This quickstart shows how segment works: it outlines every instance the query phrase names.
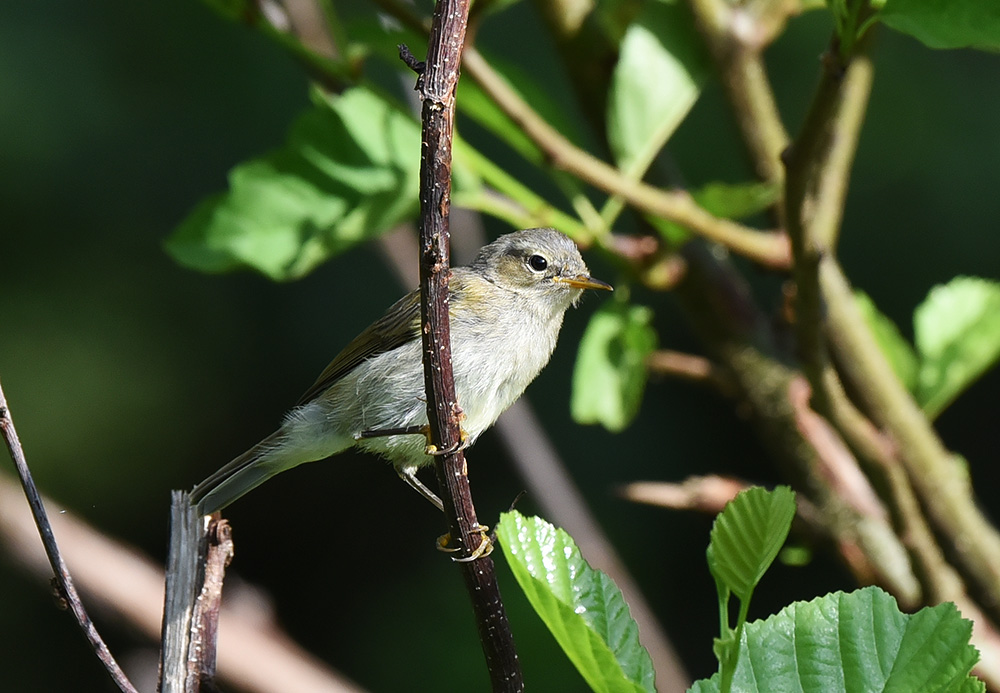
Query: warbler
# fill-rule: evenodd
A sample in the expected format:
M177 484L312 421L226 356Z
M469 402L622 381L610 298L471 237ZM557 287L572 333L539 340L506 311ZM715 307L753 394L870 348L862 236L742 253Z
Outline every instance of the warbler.
M385 314L348 344L335 358L289 412L278 430L196 486L190 500L204 515L219 510L278 473L307 462L323 459L353 446L387 458L405 481L439 507L441 501L416 477L416 471L432 461L425 436L410 434L379 435L387 431L426 431L427 421L420 329L420 291L413 291L392 305ZM471 444L517 399L548 362L554 349L566 310L577 303L585 289L613 290L608 283L592 278L574 242L551 228L534 228L504 235L481 249L471 266L451 269L449 307L453 370L458 403L463 412L462 429L466 444Z

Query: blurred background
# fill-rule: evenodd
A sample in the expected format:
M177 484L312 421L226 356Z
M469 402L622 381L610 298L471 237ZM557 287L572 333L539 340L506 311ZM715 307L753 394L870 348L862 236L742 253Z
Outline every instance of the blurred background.
M289 122L307 105L307 78L282 50L250 29L225 22L198 2L153 3L8 0L0 4L0 377L36 479L55 505L162 562L166 547L170 489L189 487L270 432L333 355L404 291L374 244L349 252L297 283L275 284L254 275L203 276L177 266L161 248L167 235L204 196L224 189L229 168L282 143ZM432 546L444 524L432 509L378 460L347 454L279 476L229 509L238 551L227 587L242 581L257 586L280 624L321 659L372 691L487 689L488 681L459 573ZM849 275L911 337L910 314L931 286L963 273L1000 279L1000 196L995 194L1000 147L1000 57L968 51L932 52L909 38L883 31L876 44L876 80L848 202L841 256ZM714 588L703 558L712 518L631 505L614 497L615 485L638 479L681 480L691 474L724 473L767 484L779 480L748 427L715 395L685 382L653 381L638 420L622 435L572 424L567 402L576 344L600 297L590 296L569 316L553 361L527 395L590 504L665 625L693 678L709 676L716 666L711 647L717 624ZM0 545L0 688L11 691L113 691L70 617L55 609L47 586ZM668 147L689 183L746 180L750 173L720 90L710 86ZM998 516L998 372L991 372L938 420L946 444L966 456L981 500ZM787 126L794 132L809 102L831 27L826 12L797 17L767 57ZM575 691L586 689L531 610L500 559L497 565L530 690ZM478 42L567 89L532 5L522 1L485 24ZM763 616L792 601L855 585L838 564L819 553L807 567L776 566L761 587L750 616ZM494 434L487 432L468 456L480 517L491 525L523 487ZM97 623L129 671L149 673L157 644L98 608ZM662 347L700 352L668 295L636 291L637 301L653 306ZM777 310L777 278L748 270L771 305ZM615 283L614 271L591 257L593 274ZM509 229L487 220L489 238ZM518 509L537 511L529 495ZM356 1L353 12L374 11Z

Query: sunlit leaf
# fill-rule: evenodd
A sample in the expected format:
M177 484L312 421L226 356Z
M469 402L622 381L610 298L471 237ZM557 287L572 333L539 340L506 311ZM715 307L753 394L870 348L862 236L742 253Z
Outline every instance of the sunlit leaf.
M536 517L526 517L515 511L502 514L497 530L497 536L516 579L533 607L592 690L604 693L637 693L654 691L654 675L650 656L638 641L638 629L619 590L607 575L590 567L582 557L571 537L563 531Z
M891 596L874 586L848 594L838 592L807 602L795 602L768 619L745 625L731 690L735 693L773 693L777 691L796 691L802 693L846 693L856 691L887 693L984 693L985 685L969 673L980 656L969 642L972 626L950 602L926 608L912 615L902 613ZM689 690L698 693L718 693L719 674L699 681Z
M687 7L679 2L646 2L640 14L626 31L620 50L620 56L613 75L608 102L608 138L619 167L633 175L641 175L695 103L710 65Z
M630 423L639 410L647 378L646 359L656 346L657 338L651 323L653 314L649 308L630 305L622 301L610 300L593 315L580 343L573 378L571 412L575 421L585 424L600 424L613 431L620 431Z
M918 401L929 416L935 417L1000 358L1000 283L973 277L958 277L947 284L933 288L926 299L914 312L915 342L920 360L916 394Z
M237 166L229 175L229 191L208 199L196 208L167 241L167 249L181 264L210 273L243 268L253 269L279 281L301 277L332 256L389 229L417 212L420 136L417 121L372 91L358 86L332 98L315 91L313 107L295 121L284 148ZM475 184L475 180L456 171L455 185Z
M727 504L715 521L711 532L709 561L712 574L742 600L746 601L765 572L778 554L786 538L796 511L794 493L787 486L778 486L772 492L756 486L743 491Z

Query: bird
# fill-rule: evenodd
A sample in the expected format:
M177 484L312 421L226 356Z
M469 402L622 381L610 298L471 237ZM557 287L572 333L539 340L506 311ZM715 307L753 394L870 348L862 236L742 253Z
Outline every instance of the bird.
M339 353L286 415L279 429L194 487L189 499L202 515L217 512L280 472L356 447L387 459L402 479L441 509L441 501L415 476L418 469L432 462L427 437L412 432L428 431L421 337L420 293L418 289L401 298ZM463 413L462 425L463 447L473 443L524 391L551 359L566 311L578 303L585 289L613 290L612 285L592 277L576 245L569 237L551 228L533 228L505 234L481 249L470 266L451 268L449 302L453 373L458 404Z

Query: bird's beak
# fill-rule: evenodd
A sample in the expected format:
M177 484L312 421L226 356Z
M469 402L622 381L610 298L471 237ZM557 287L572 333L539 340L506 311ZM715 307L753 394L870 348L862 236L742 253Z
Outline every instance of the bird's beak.
M553 277L553 281L559 283L567 285L573 288L584 289L596 289L612 291L614 290L611 285L603 281L591 277L587 275L578 275L580 276L570 277L557 276Z

